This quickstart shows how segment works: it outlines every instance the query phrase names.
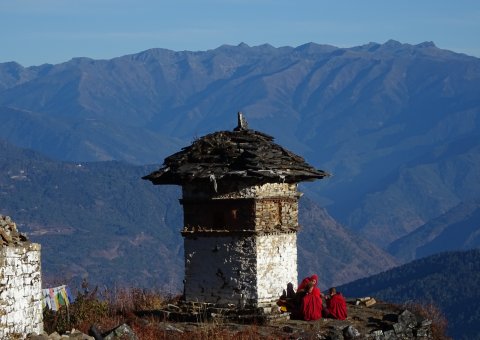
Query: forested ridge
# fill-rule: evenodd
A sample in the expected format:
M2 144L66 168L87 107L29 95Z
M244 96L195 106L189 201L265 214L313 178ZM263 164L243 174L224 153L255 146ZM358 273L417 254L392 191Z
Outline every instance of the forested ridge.
M409 302L432 303L441 308L449 322L449 332L456 339L480 339L480 279L480 248L463 252L446 252L426 257L376 275L344 285L338 288L347 296L373 296L381 300L402 303Z

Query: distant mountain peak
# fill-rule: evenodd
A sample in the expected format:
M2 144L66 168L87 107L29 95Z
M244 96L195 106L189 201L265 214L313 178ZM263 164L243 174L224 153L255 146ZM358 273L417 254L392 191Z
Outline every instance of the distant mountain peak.
M264 48L275 49L275 47L268 43L266 43L256 46L257 47Z
M398 41L391 39L390 39L384 43L383 46L385 47L394 48L398 48L403 46L403 44Z
M78 64L90 63L91 62L96 60L88 57L75 57L71 59L70 62Z
M433 41L426 41L421 43L420 43L414 46L424 48L432 47L436 47L435 48L437 47Z
M412 45L404 43L391 39L390 39L381 46L392 48L410 47L412 46L418 48L428 48L432 47L436 48L437 47L433 41L425 41L415 45ZM370 43L367 45L379 45L375 43L374 43Z
M6 68L19 69L23 69L24 67L18 63L14 61L8 61L10 62L6 62L2 63L2 66Z
M303 44L295 48L295 51L310 53L321 53L330 52L336 50L340 49L339 48L331 45L325 44L319 44L311 42L308 43L304 44Z

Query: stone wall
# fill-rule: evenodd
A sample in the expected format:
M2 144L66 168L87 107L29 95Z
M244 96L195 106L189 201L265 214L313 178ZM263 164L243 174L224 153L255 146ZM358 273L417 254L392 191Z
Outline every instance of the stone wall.
M274 305L290 281L296 286L297 278L297 261L296 232L286 234L282 233L244 237L238 236L201 236L185 238L185 293L187 301L195 301L225 304L231 303L240 306L246 305L260 307Z
M185 255L185 296L187 301L195 301L225 304L229 303L239 305L256 303L257 298L256 287L256 236L245 237L232 235L233 236L208 236L186 237L184 241Z
M234 182L231 183L226 183L218 184L217 191L214 190L212 183L197 183L185 184L182 188L183 198L203 199L207 198L212 199L226 199L249 198L278 197L288 197L297 198L302 195L297 190L297 183L267 183L259 185L247 185L246 183Z
M294 230L298 229L298 200L296 199L280 197L282 198L264 198L256 200L254 217L255 215L255 230L262 231Z
M258 306L269 306L274 305L290 281L296 289L298 276L297 269L297 237L295 232L289 233L281 233L258 236L256 244L257 252L256 256L257 260L257 282Z
M38 334L43 332L43 325L41 283L40 244L31 243L22 235L17 232L15 224L7 217L0 215L0 232L2 244L0 251L0 339L9 338L15 336L25 337L29 333L34 332Z

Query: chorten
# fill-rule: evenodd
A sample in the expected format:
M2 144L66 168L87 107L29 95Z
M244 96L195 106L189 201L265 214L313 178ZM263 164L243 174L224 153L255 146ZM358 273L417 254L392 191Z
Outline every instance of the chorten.
M237 127L232 131L219 131L197 139L189 146L166 158L162 168L144 177L156 185L174 184L182 186L182 197L179 202L183 205L184 215L182 235L184 239L185 265L184 300L221 304L234 304L242 308L246 307L263 308L267 314L289 282L297 282L297 255L298 201L301 195L297 188L299 182L321 179L329 175L324 171L318 170L306 163L304 159L273 142L273 137L249 128L244 116L239 112Z

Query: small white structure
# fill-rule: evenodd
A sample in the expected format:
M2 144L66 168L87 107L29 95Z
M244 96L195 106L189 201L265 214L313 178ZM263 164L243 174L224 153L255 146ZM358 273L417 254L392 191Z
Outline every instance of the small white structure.
M0 215L0 240L2 244L0 250L0 339L5 339L17 337L24 338L30 333L35 333L39 334L43 332L42 295L41 292L41 270L40 253L41 249L39 244L31 243L22 235L18 233L16 226L9 217Z
M247 128L245 119L239 114L238 127L231 131L221 131L197 139L192 145L165 159L164 167L144 177L156 184L182 184L183 194L181 201L184 211L184 224L183 231L185 255L185 284L184 291L186 301L209 302L219 304L234 304L241 308L249 307L262 308L265 313L269 312L289 282L297 283L297 258L298 200L301 195L296 188L299 181L309 181L329 176L325 172L311 167L300 157L275 144L270 136Z

